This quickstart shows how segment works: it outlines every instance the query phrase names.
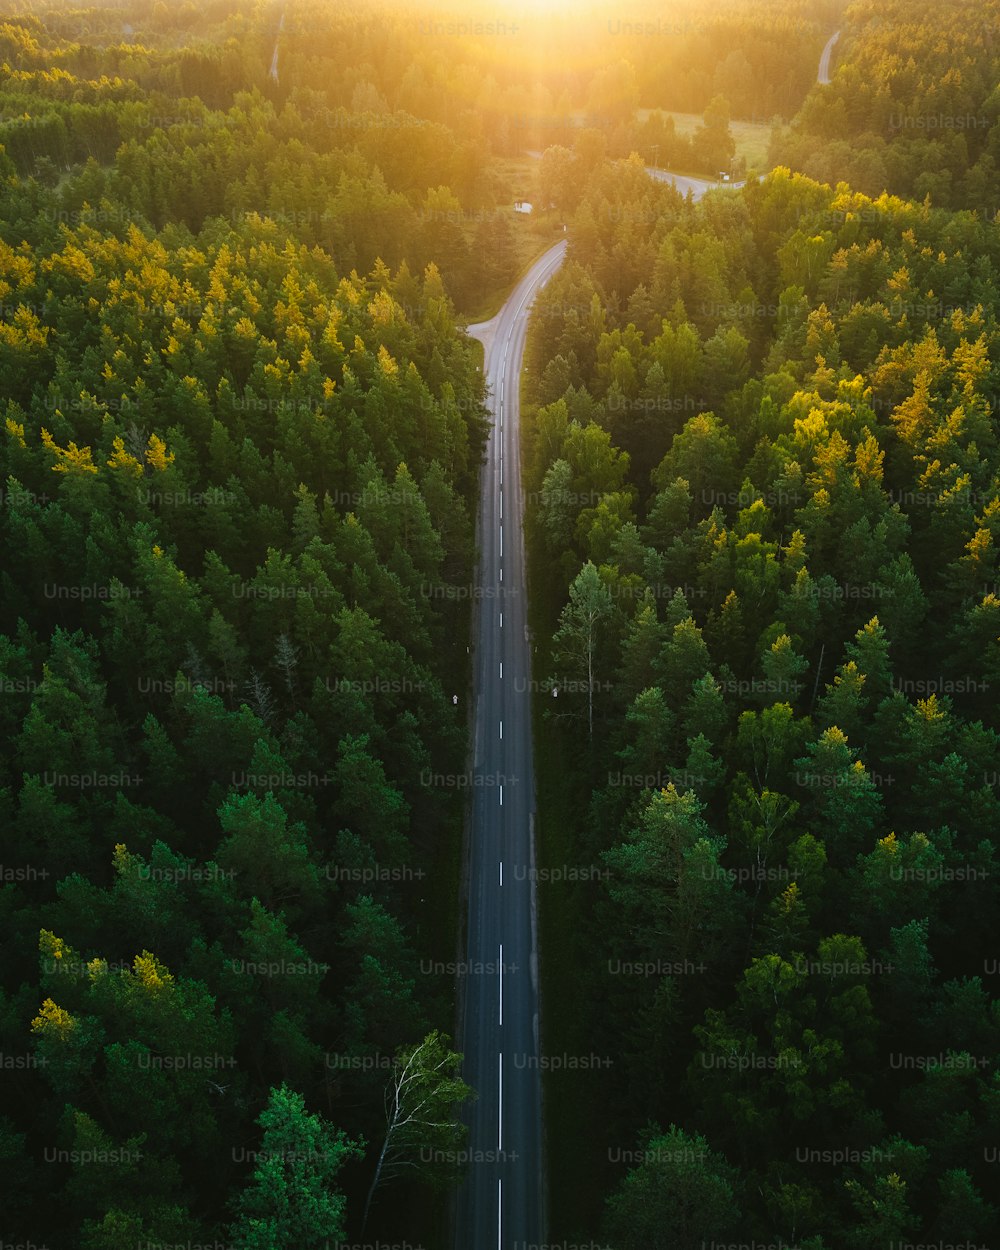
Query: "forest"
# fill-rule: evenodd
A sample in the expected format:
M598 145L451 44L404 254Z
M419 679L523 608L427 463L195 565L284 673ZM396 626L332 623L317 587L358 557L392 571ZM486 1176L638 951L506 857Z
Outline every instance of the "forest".
M823 182L848 182L853 190L876 196L884 190L938 207L977 210L991 221L999 205L1000 105L1000 51L995 47L996 23L992 5L888 1L877 4L854 0L844 34L843 65L828 88L814 88L790 126L776 126L770 153L773 164L787 164Z
M0 895L5 941L0 968L0 1244L79 1250L224 1245L233 1250L320 1250L354 1242L445 1247L469 1100L454 1032L466 791L427 780L466 775L475 527L489 417L480 353L465 325L496 310L528 263L565 236L568 258L534 305L523 387L523 466L535 674L550 693L535 704L544 1050L579 1060L544 1078L551 1242L633 1250L698 1250L733 1243L833 1250L987 1244L1000 1237L998 895L1000 610L1000 247L996 227L1000 2L729 0L617 12L513 7L491 36L466 32L448 7L145 1L4 0L0 20ZM650 163L688 173L750 175L745 186L689 198L647 176ZM773 123L767 170L741 168L730 125L741 119ZM820 49L841 28L831 84L815 85ZM704 119L690 139L676 132L673 111Z
M821 183L782 166L737 194L712 191L696 204L649 180L638 157L594 170L574 212L568 262L539 298L530 343L529 499L537 618L547 635L549 672L571 692L540 714L548 751L541 842L550 863L588 866L551 889L543 948L558 951L547 989L559 1047L613 1058L602 1080L567 1074L554 1094L558 1124L579 1143L564 1180L558 1230L571 1238L599 1225L615 1250L734 1242L738 1237L816 1250L910 1244L989 1244L1000 1228L995 1200L998 1002L993 946L997 903L998 739L995 690L1000 675L998 243L994 221L975 212Z
M242 81L239 59L122 46L100 54L68 48L36 17L4 25L5 130L0 345L3 377L2 761L4 949L0 1015L4 1241L102 1250L229 1239L243 1247L313 1246L346 1236L347 1202L357 1229L383 1141L382 1090L400 1054L417 1054L437 1098L463 1098L449 1045L453 935L461 798L427 787L425 774L461 771L465 733L450 697L464 663L468 608L445 590L466 583L473 554L471 515L485 430L482 380L437 266L387 250L401 204L413 220L420 212L362 155L303 147L303 121ZM323 214L310 209L285 174L299 165ZM391 1233L393 1206L375 1192L371 1218ZM449 1168L423 1164L419 1184L447 1185ZM422 1143L400 1136L392 1146L412 1158ZM161 103L184 83L196 95Z

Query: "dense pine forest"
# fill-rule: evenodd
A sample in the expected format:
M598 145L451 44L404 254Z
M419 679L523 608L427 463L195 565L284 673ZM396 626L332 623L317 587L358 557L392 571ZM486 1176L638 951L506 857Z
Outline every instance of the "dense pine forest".
M737 194L711 191L697 206L649 180L637 158L593 170L572 219L569 261L539 299L531 341L530 494L539 619L546 627L551 681L570 692L541 713L549 760L541 843L550 871L548 1016L561 1050L595 1055L594 1067L550 1082L559 1125L577 1141L573 1159L560 1162L561 1229L576 1237L597 1226L618 1250L748 1241L819 1249L996 1243L997 1031L1000 1027L996 934L1000 758L995 688L1000 676L1000 455L995 428L1000 379L1000 246L992 213L950 209L992 166L987 139L956 179L917 141L896 155L899 183L921 201L824 185L782 167ZM881 41L868 39L869 9L847 11L848 48L865 48L832 85L834 104L811 97L795 127L822 163L835 159L816 131L861 77L877 92L870 68L898 38L882 8ZM948 31L963 42L978 29L956 5L941 26L932 7L908 6L912 83L948 78ZM983 53L974 75L996 82L992 59ZM584 1198L573 1183L583 1173L594 1183Z
M454 1039L468 793L477 506L489 423L481 351L463 328L495 312L528 262L565 237L568 259L535 303L524 382L523 453L535 674L545 1107L551 1243L623 1250L703 1250L728 1244L831 1250L998 1244L1000 969L995 936L1000 893L1000 446L999 3L803 0L681 0L669 10L341 8L321 3L5 0L0 11L0 1062L0 1248L318 1250L352 1244L446 1249L470 1097ZM649 177L647 166L748 179L695 200ZM766 168L748 170L732 134L740 119L771 127ZM831 84L816 85L817 58L840 28ZM687 136L672 114L702 119Z
M771 164L787 164L832 185L845 181L855 190L877 197L884 189L937 207L978 210L985 221L992 221L1000 203L1000 129L1000 51L993 5L908 3L890 0L877 4L854 0L844 27L840 69L828 87L814 90L790 126L775 128L770 151Z
M451 699L466 658L467 605L447 591L468 581L473 550L470 516L485 429L480 376L438 268L395 238L398 218L414 223L439 184L405 185L363 151L306 142L311 119L265 95L251 70L275 24L255 10L169 14L162 4L135 13L134 43L119 42L123 10L10 18L3 28L2 355L3 359L2 780L4 947L0 1032L3 1066L4 1241L98 1250L150 1243L315 1246L346 1235L345 1191L357 1226L382 1142L382 1093L398 1052L440 1053L450 1030L461 800L428 786L426 775L462 773L465 731ZM451 178L454 141L436 126L420 176ZM119 36L100 47L72 42L84 17L91 35ZM392 1227L391 1207L375 1194L372 1219ZM448 1180L424 1165L421 1181Z

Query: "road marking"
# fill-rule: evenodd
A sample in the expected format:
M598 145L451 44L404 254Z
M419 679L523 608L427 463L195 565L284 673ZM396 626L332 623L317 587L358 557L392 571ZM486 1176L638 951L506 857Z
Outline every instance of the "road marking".
M499 625L502 630L503 627L503 614L504 613L500 612L499 617Z
M499 884L502 888L503 882L503 861L499 861Z
M503 787L504 786L500 785L499 790L499 805L503 807Z
M498 1225L497 1229L498 1239L497 1241L498 1249L502 1246L502 1179L498 1177Z
M502 718L499 722L499 739L502 740L503 738L503 723Z
M503 948L502 943L499 946L499 1012L500 1026L503 1022Z
M503 493L501 488L499 499L500 517L501 521L503 518Z
M499 663L499 677L502 681L503 675L503 664L502 659Z
M501 523L500 528L499 539L500 547L499 554L501 559L503 556L503 527Z
M498 1068L498 1152L502 1152L502 1148L503 1094L503 1084L502 1051L499 1055Z

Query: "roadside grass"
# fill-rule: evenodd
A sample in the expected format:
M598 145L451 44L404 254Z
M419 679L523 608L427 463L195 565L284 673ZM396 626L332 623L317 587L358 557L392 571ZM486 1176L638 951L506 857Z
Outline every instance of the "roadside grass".
M537 195L537 159L524 154L514 157L499 157L495 159L497 197L500 197L501 188L508 192L512 203L516 200L526 200L532 203Z
M736 144L736 155L745 157L748 168L762 169L766 164L767 149L774 119L755 119L749 120L733 119L730 123L730 129ZM686 113L663 109L640 108L636 114L638 122L645 122L652 113L658 111L673 118L676 132L681 137L690 138L698 127L703 124L703 115L695 113ZM537 158L525 156L518 161L500 162L514 166L537 165ZM705 178L705 171L671 169L671 172L683 173L688 176ZM586 117L585 113L579 112L571 115L582 127ZM572 137L566 140L567 146L572 146ZM526 176L528 172L522 168L518 171Z
M730 124L730 129L736 144L736 155L745 157L748 169L763 169L766 164L767 152L773 121L747 121L733 119ZM659 110L666 116L673 117L676 134L688 139L703 122L703 117L698 114ZM671 168L670 172L683 173L688 176L705 178L705 173ZM646 121L654 109L638 109L637 114L640 121Z
M473 303L456 312L457 318L464 326L490 320L498 313L520 279L536 260L557 241L564 236L562 230L550 222L548 234L537 231L518 239L518 250L519 268L517 277L514 281L492 291L485 293Z

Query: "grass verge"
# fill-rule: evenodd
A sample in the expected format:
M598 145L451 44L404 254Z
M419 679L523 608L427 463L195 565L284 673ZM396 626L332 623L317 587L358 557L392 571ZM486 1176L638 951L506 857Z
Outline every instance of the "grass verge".
M745 157L748 168L762 168L766 163L767 151L772 129L772 120L734 120L730 121L730 130L736 145L736 156ZM659 110L666 116L673 118L676 134L681 137L689 138L703 122L703 116L696 114ZM639 109L637 117L644 122L655 109ZM693 173L688 176L706 177L704 173Z

